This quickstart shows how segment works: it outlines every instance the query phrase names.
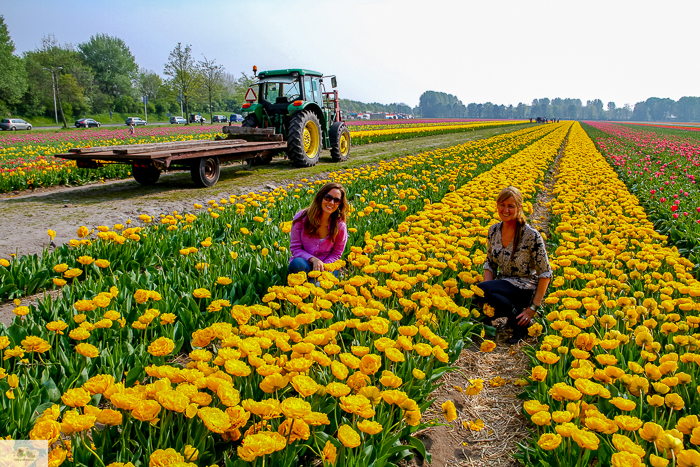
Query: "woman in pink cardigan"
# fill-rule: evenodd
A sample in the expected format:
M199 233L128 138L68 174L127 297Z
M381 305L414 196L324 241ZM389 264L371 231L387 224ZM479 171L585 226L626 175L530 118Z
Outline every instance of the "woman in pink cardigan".
M292 255L288 269L289 273L308 272L313 270L324 271L324 264L335 262L341 258L347 242L347 229L345 221L348 208L348 203L343 185L336 183L328 183L318 191L311 205L294 216L292 225L290 250Z

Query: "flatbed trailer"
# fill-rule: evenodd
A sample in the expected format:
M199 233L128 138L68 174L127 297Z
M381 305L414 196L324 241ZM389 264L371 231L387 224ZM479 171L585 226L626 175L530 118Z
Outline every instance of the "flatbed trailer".
M199 187L211 187L219 180L221 162L242 160L253 161L283 153L287 146L281 135L274 134L274 128L244 128L236 126L224 126L223 131L228 137L214 140L201 140L132 144L98 147L72 148L67 153L55 154L54 157L76 161L77 167L95 169L110 163L117 163L131 165L134 178L140 185L154 185L158 180L162 171L170 170L190 170L194 184Z

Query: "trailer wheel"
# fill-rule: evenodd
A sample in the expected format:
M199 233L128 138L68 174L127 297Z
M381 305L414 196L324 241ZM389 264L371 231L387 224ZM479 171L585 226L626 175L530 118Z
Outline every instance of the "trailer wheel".
M145 186L150 186L155 184L159 179L161 172L160 170L153 166L145 166L147 167L133 165L132 168L132 174L134 178L140 185Z
M297 167L311 167L316 165L320 157L321 147L321 133L320 124L318 118L312 111L307 110L295 113L290 120L288 130L288 138L287 155L292 162Z
M214 156L207 157L203 157L196 160L192 163L191 170L191 174L193 182L198 188L211 187L218 181L220 174L220 165L218 157Z
M331 147L330 151L333 162L343 162L348 160L350 153L351 140L349 131L344 122L336 122L331 127L329 136Z
M271 163L273 156L271 155L260 157L262 156L256 156L252 158L247 159L246 161L249 167L259 166L264 165L268 165Z

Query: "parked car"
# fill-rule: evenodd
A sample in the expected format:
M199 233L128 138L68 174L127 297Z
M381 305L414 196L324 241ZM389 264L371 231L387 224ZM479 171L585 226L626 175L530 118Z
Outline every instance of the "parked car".
M31 124L22 119L12 118L5 118L0 121L0 129L5 130L13 131L18 130L31 130L32 128Z
M93 127L100 127L101 123L94 120L95 119L88 118L84 118L76 121L75 124L76 128L80 128L82 127L86 128Z
M228 120L226 116L222 115L214 115L212 118L212 123L224 123L228 122Z
M229 118L231 122L243 122L243 116L239 114L231 114Z
M146 125L146 121L138 117L130 117L126 119L126 125L130 125L133 123L134 126L145 125Z
M187 122L185 118L180 116L174 116L170 118L170 123L173 124L186 124Z
M189 122L192 123L206 123L206 118L200 115L196 114L190 114Z

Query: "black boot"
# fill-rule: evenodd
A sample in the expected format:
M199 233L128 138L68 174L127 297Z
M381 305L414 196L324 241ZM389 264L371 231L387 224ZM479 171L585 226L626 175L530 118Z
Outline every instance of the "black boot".
M512 337L507 339L506 342L511 345L517 344L521 341L524 340L527 335L527 326L522 326L515 324L513 327L513 333Z

